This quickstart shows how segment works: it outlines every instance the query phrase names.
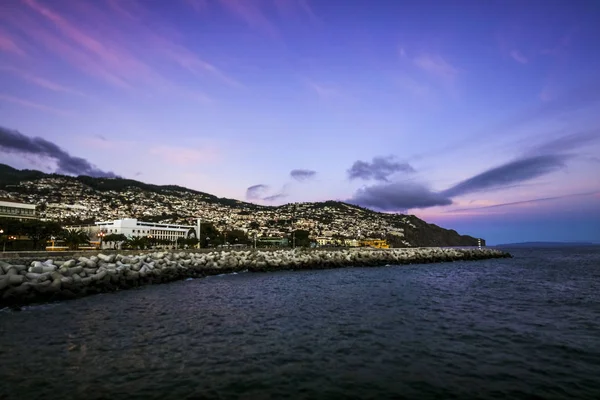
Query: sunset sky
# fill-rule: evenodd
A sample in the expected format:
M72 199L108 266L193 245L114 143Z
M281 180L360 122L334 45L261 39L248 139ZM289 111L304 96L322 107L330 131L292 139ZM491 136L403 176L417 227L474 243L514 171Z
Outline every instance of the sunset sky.
M203 0L0 0L0 162L16 167L78 175L119 176L157 184L175 184L221 196L274 205L301 201L343 200L381 211L411 213L436 224L497 243L525 241L600 241L600 0L535 1Z

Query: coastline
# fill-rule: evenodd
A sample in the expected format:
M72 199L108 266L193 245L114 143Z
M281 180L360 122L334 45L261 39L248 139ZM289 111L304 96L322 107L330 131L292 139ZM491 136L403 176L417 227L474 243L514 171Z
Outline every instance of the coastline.
M241 271L262 272L285 270L320 269L355 267L374 267L392 264L421 264L442 262L465 261L513 257L508 253L497 249L483 248L427 248L367 249L338 250L283 250L265 251L261 250L194 252L166 252L138 253L134 255L114 254L102 254L59 260L60 255L44 261L13 260L9 262L0 260L0 307L18 307L29 304L77 298L94 294L117 291L146 285Z

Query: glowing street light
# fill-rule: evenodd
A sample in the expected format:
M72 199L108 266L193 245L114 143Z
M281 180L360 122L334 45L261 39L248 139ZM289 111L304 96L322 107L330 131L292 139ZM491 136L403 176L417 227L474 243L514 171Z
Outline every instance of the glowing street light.
M98 236L100 241L99 246L100 249L102 249L103 239L106 234L104 231L100 231L97 235Z

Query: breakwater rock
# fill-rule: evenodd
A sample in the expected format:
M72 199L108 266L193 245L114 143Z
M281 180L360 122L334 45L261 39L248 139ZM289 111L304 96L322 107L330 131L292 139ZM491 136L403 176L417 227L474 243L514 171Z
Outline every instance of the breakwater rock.
M0 306L16 306L37 302L74 298L92 294L125 289L145 285L240 271L261 272L291 269L323 269L327 268L380 266L390 264L407 264L475 260L512 257L508 253L493 249L416 248L408 249L367 249L361 248L330 251L321 250L233 251L218 251L207 253L181 252L160 252L136 255L104 254L65 260L51 259L20 264L18 260L9 262L0 261Z

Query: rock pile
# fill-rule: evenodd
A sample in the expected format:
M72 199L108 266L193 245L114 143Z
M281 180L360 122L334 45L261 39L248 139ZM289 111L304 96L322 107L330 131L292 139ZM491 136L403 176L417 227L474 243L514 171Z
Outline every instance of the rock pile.
M161 252L131 256L111 254L103 254L67 260L32 261L29 265L0 261L0 306L16 306L29 303L79 297L96 293L107 292L145 285L172 281L181 279L241 271L262 272L289 269L317 269L362 266L379 266L389 264L407 264L441 262L511 257L508 253L492 249L458 249L436 248L400 249L377 250L364 248L333 251L312 250L241 251L201 253L185 252Z

